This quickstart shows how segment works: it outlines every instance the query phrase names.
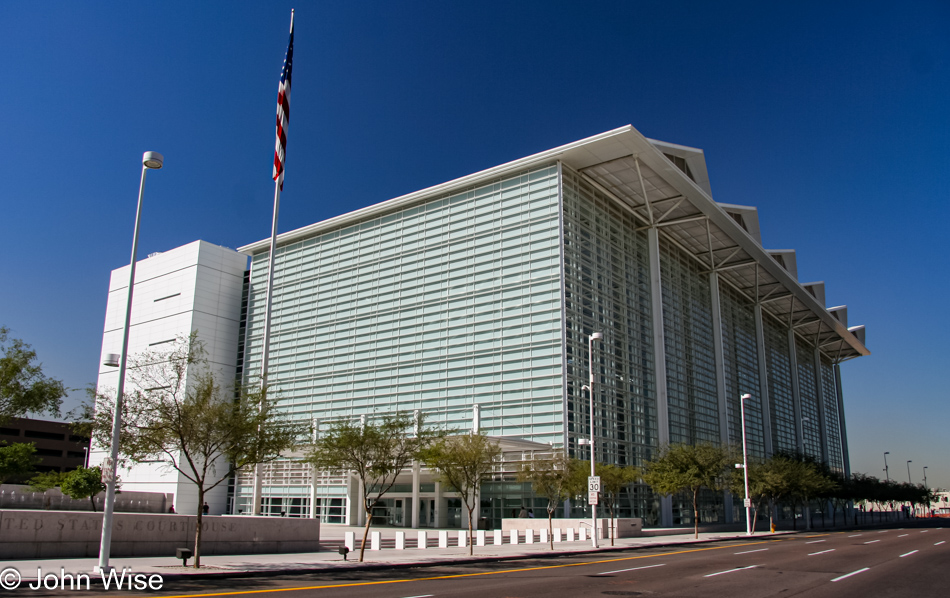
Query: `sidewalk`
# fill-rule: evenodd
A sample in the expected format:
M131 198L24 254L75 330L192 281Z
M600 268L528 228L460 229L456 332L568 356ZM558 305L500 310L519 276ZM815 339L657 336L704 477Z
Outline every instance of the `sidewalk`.
M469 556L467 547L431 548L426 549L408 548L401 550L390 548L376 551L366 550L363 564L358 562L359 548L349 554L347 561L335 550L306 553L201 556L201 569L181 567L181 561L172 556L154 557L118 557L110 559L110 565L118 570L129 568L133 574L159 574L166 580L185 578L231 578L334 571L347 571L459 564L530 558L542 558L575 554L603 554L607 558L611 552L638 547L681 546L729 539L757 542L778 536L802 532L758 532L750 538L743 532L715 533L699 533L699 539L694 539L692 531L680 534L617 539L614 546L601 540L599 548L594 549L589 541L555 542L553 552L547 543L474 546L474 555ZM36 580L38 568L44 576L49 573L60 575L61 570L71 574L84 573L92 575L98 558L61 558L0 562L0 568L16 567L24 580Z

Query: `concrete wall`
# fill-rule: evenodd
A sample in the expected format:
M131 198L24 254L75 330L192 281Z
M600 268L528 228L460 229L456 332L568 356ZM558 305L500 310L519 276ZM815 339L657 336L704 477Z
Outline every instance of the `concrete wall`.
M29 509L45 510L92 511L92 505L89 499L73 499L62 494L58 487L42 492L32 491L28 485L4 484L0 486L0 509L18 510ZM173 503L174 496L151 492L134 492L120 491L116 496L116 512L165 513ZM103 507L105 493L101 493L95 497L96 508L99 512Z
M0 559L18 559L93 557L98 556L101 535L102 513L85 512L5 510L0 512ZM319 519L221 516L205 516L202 520L203 530L202 551L204 555L309 552L319 550ZM115 513L111 556L168 556L174 558L176 547L193 548L196 516L169 514L143 514Z
M502 520L502 531L507 532L511 530L524 531L530 529L537 531L548 528L548 517L537 517L535 518L506 518ZM614 530L617 538L633 537L642 536L642 518L619 518L614 520ZM569 528L578 529L582 526L590 531L591 520L589 518L581 519L558 518L552 520L551 527L565 530ZM600 530L599 537L605 538L609 537L610 529L610 519L598 518L598 526Z

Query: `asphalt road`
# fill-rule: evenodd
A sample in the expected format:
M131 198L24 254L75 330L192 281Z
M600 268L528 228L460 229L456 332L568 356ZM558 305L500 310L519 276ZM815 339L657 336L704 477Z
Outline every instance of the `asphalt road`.
M217 580L170 580L158 594L164 596L208 596L270 594L275 598L420 598L424 597L535 598L634 596L723 598L781 596L836 597L950 597L950 530L937 521L911 527L808 534L775 538L760 536L745 540L563 557L505 561L475 564L326 574ZM22 587L16 594L38 596L47 592L23 592ZM143 593L124 591L122 595L139 595Z

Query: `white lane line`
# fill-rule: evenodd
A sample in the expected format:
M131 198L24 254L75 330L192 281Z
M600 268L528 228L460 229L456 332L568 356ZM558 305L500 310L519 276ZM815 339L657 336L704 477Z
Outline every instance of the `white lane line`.
M884 530L882 531L877 532L880 533L886 533L891 530Z
M415 596L405 597L406 598L431 598L435 595L417 595L419 596Z
M908 534L902 534L897 537L904 537L910 535Z
M869 566L865 568L861 569L847 574L831 580L832 582L836 582L852 576L866 571L869 570Z
M871 541L866 542L863 544L868 544L878 542L881 540L873 540Z
M752 553L764 551L765 551L769 550L766 548L762 548L764 549L760 549L747 551L735 553L733 554L738 555Z
M918 552L918 550L916 550L900 555L900 558L902 558Z
M758 567L760 565L751 565L753 566L742 567L729 570L706 575L703 577L710 577L728 573L754 568Z
M920 534L921 533L926 533L931 530L921 530Z
M816 540L814 541L806 542L806 544L816 543L825 542L825 540Z
M934 544L935 546L940 545L945 543L945 541L941 541L939 542L938 542Z
M828 550L822 551L814 553L810 553L809 556L819 555L822 554L834 551L836 549L830 549Z
M847 536L850 538L851 537L858 537L862 535L863 534L856 534L854 535Z
M611 571L599 573L598 575L606 575L614 573L626 572L657 567L661 567L666 564L655 564L657 565L652 565L639 567L620 570Z

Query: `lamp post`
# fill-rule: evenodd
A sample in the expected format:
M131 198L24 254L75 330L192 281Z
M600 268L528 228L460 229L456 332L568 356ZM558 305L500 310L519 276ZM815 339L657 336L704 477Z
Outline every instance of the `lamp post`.
M589 337L589 383L588 387L590 416L590 476L595 477L594 424L594 389L593 350L593 344L594 340L601 340L604 335L600 332L594 332ZM592 539L592 547L598 548L597 531L597 503L592 505L592 527L591 531Z
M889 474L887 461L886 456L890 453L887 451L884 452L884 456L885 470L884 468L886 481L889 481Z
M740 398L740 409L742 424L743 471L744 473L744 485L745 495L744 504L746 512L746 524L747 536L752 536L751 519L751 502L749 492L749 479L748 474L747 451L746 424L744 413L744 407L745 401L751 398L751 394L743 394Z
M928 468L927 466L923 466L923 475L924 487L929 490L929 485L928 487L926 471Z
M163 157L161 153L149 151L143 154L140 187L133 236L125 317L121 353L117 356L113 354L105 355L104 365L118 367L118 380L114 408L110 457L102 464L103 476L106 487L106 496L103 508L102 531L97 571L104 574L110 570L109 563L115 499L115 481L117 469L123 396L128 347L137 247L146 173L150 169L161 169L163 165Z
M909 465L912 463L912 460L909 460L905 463L907 463L908 481L909 484L912 484L910 469Z

